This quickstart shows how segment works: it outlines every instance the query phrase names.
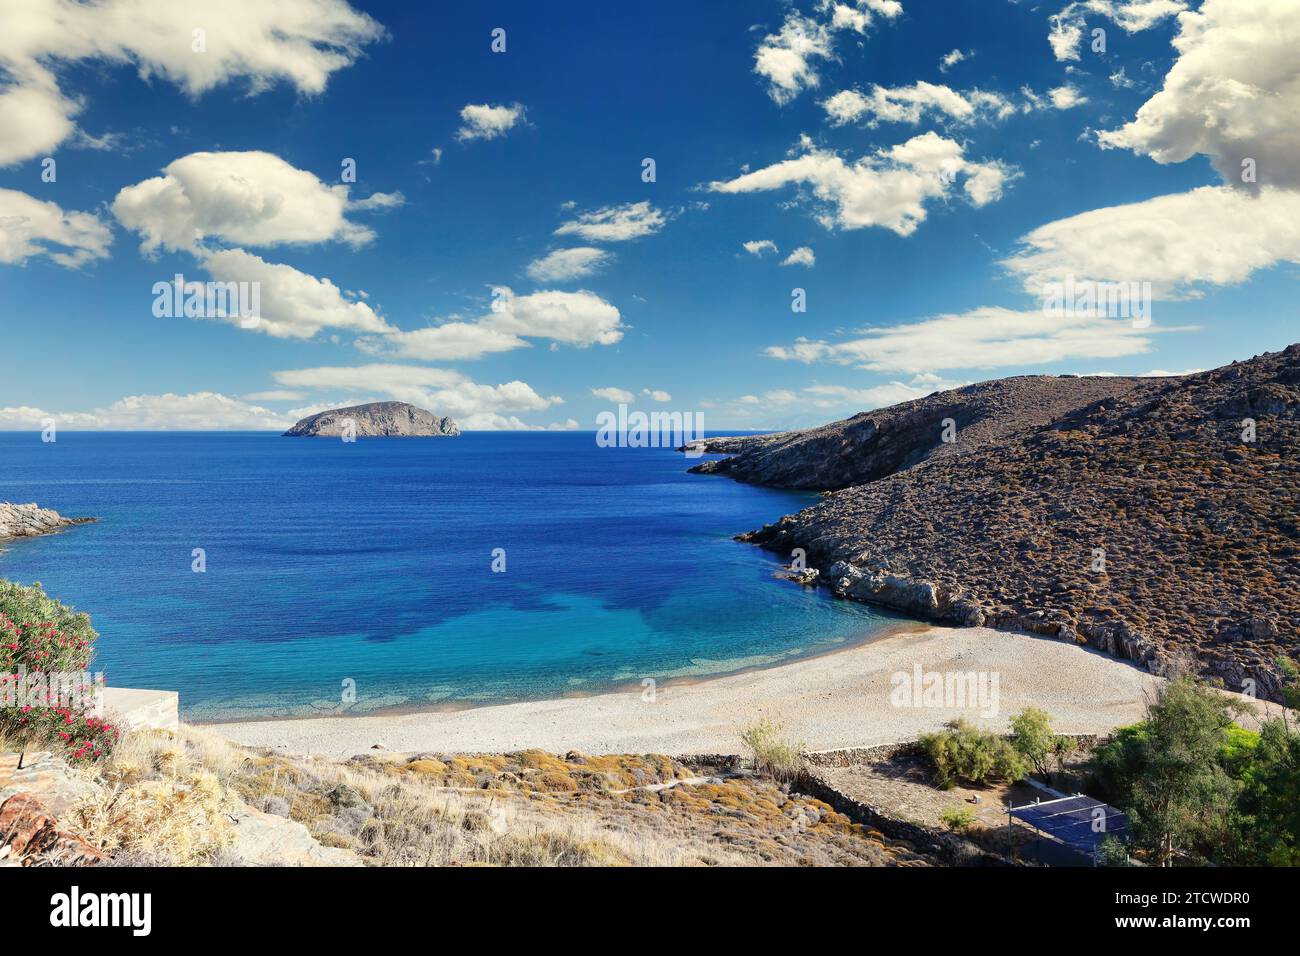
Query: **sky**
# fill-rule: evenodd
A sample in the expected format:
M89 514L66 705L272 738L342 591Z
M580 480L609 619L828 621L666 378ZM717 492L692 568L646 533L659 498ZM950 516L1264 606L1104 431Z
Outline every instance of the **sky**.
M320 409L376 400L410 401L473 429L595 429L597 415L617 406L699 414L707 430L806 427L965 383L1018 374L1166 374L1211 368L1298 341L1295 300L1300 226L1300 0L1020 0L746 0L742 2L345 2L341 0L0 0L0 429L280 429ZM166 314L157 285L241 281L257 293L255 316ZM1058 289L1131 290L1142 314L1075 301L1045 307Z

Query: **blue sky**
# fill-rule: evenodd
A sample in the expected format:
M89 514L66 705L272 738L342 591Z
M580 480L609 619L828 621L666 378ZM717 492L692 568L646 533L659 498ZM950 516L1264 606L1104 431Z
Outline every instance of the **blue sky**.
M707 429L807 426L962 383L1020 373L1140 374L1211 367L1294 342L1300 167L1296 128L1300 83L1287 32L1300 17L1300 0L1259 5L1233 0L1101 0L1042 5L1008 0L820 0L718 3L344 3L339 0L104 3L90 10L52 0L28 0L0 45L0 290L7 361L0 397L0 428L34 428L50 417L66 428L275 428L322 407L378 399L410 400L476 428L595 427L596 414L617 404L703 413ZM188 280L260 281L262 314L255 328L213 318L156 317L152 287L179 272ZM1098 283L1151 283L1151 326L1113 315L1045 315L1042 289L1067 277ZM806 312L791 311L793 289L805 290ZM1257 165L1253 183L1237 174L1245 157ZM505 29L505 52L491 51L493 29ZM356 182L340 180L347 158L356 161ZM642 181L644 158L655 160L655 182ZM148 28L121 11L150 12Z

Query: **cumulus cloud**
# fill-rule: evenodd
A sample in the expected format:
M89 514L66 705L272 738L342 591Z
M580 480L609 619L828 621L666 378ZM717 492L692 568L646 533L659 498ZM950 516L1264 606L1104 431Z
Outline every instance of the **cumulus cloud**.
M45 256L62 265L74 268L96 259L107 257L112 238L111 229L100 219L92 213L62 210L56 203L38 200L22 192L0 188L0 264L21 265L31 258Z
M352 9L344 0L230 0L196 9L193 4L166 0L102 0L92 4L50 0L26 0L21 10L6 10L6 28L0 32L0 111L0 167L47 153L72 136L83 101L60 91L57 68L86 60L132 65L143 79L166 79L194 97L230 81L243 80L249 93L257 94L282 81L308 95L323 91L331 74L352 64L368 44L384 36L383 28L371 18ZM196 55L193 45L201 40L205 52Z
M815 254L811 248L806 246L795 248L781 263L782 266L800 265L811 268L815 265Z
M605 387L603 388L592 388L590 391L592 396L598 398L611 402L621 404L627 404L631 403L635 400L635 396L633 392L615 387Z
M1058 13L1049 18L1049 43L1057 60L1063 62L1080 60L1079 46L1083 38L1089 15L1110 19L1128 33L1134 33L1151 28L1167 18L1179 15L1188 8L1185 0L1081 0L1069 4Z
M755 52L754 72L766 81L770 98L779 105L787 104L804 91L820 86L818 62L834 58L834 33L845 30L864 35L879 16L891 20L902 13L902 5L896 0L858 0L854 2L822 1L817 11L821 18L792 11L787 14L779 30L764 37Z
M462 108L459 114L463 124L456 132L456 139L463 142L478 140L489 140L502 136L525 119L526 108L518 103L507 105L469 104Z
M1071 84L1066 84L1048 91L1048 96L1053 107L1058 110L1070 109L1088 102L1087 97L1082 94L1079 89Z
M775 242L768 240L752 240L741 243L744 250L751 255L760 258L766 253L777 254L779 250Z
M772 358L810 363L819 362L855 366L869 371L914 373L946 369L985 368L1046 364L1070 359L1119 357L1148 352L1155 328L1135 329L1131 320L1111 319L1095 315L1050 315L1045 310L1019 311L995 307L983 307L963 313L941 315L913 323L863 330L859 338L836 342L798 339L791 345L770 347L764 351Z
M526 270L529 277L539 282L564 281L589 276L607 263L611 256L608 251L593 247L576 247L553 251L529 264Z
M290 388L308 388L384 395L391 399L411 403L441 415L449 415L465 428L474 429L531 428L511 413L541 411L564 401L558 396L542 396L526 383L516 380L493 386L481 384L454 370L412 365L376 363L357 366L320 367L278 371L274 376L277 383Z
M550 290L517 296L507 286L493 289L493 310L482 321L492 328L522 336L546 338L558 342L583 347L594 345L611 345L621 340L623 333L619 310L596 294L586 291L569 292Z
M965 159L961 144L929 131L902 144L881 149L850 164L834 152L814 147L805 136L801 154L728 181L714 181L707 188L718 193L746 193L775 190L794 185L806 186L821 207L816 218L827 228L857 229L872 226L888 228L900 235L910 235L927 216L926 202L947 196L959 177L964 177L963 187L969 201L979 207L999 199L1012 170L996 162L978 163Z
M475 359L490 353L508 351L528 346L527 338L538 338L583 348L595 345L611 345L621 340L624 330L618 308L597 295L585 290L574 292L547 290L519 296L506 286L493 289L492 311L472 321L455 321L412 331L390 331L381 338L369 337L358 340L357 346L370 354L392 355L428 361Z
M661 229L667 222L666 215L646 200L621 205L609 206L578 215L555 230L555 235L576 235L585 240L610 242L630 240L653 234Z
M362 333L379 333L391 328L367 303L349 300L339 288L328 279L318 278L283 264L269 263L256 255L240 249L214 251L199 250L198 257L200 263L216 282L257 283L259 302L259 320L251 328L278 338L310 338L323 328L333 328ZM220 320L238 325L244 322L239 314L233 314Z
M239 152L197 152L175 160L164 169L162 175L122 189L112 204L113 213L124 226L142 235L141 252L153 255L158 249L191 250L209 238L240 245L265 246L338 240L357 247L374 238L373 231L346 219L348 208L383 208L400 203L400 195L377 194L362 203L349 202L349 186L342 184L328 186L311 173L294 167L274 154L258 151Z
M658 389L650 389L642 389L641 394L649 398L653 401L660 403L670 402L672 398L671 394L666 391Z
M1115 130L1098 134L1100 146L1130 149L1163 164L1182 162L1198 154L1207 155L1225 182L1241 185L1243 159L1254 159L1259 183L1300 189L1300 58L1296 54L1295 28L1300 19L1300 0L1273 0L1267 3L1246 3L1206 0L1198 11L1185 13L1179 18L1180 30L1173 43L1179 54L1161 89L1139 109L1134 120Z
M59 427L76 430L283 430L293 424L294 419L271 411L263 407L218 393L205 391L186 394L129 395L106 407L80 412L51 412L32 407L0 407L0 428L41 428L46 420L53 420Z
M1066 277L1107 282L1151 282L1156 298L1191 296L1205 285L1232 285L1246 280L1254 271L1282 262L1300 262L1300 192L1264 186L1256 196L1230 187L1203 187L1186 193L1163 196L1135 203L1097 209L1041 226L1022 238L1016 252L1002 264L1023 279L1026 290L1037 295L1046 282L1064 282Z
M999 94L974 89L959 93L948 86L921 81L911 85L890 88L874 85L866 95L853 88L839 92L821 104L833 126L841 126L864 119L872 128L882 122L918 124L927 116L936 115L960 124L967 124L982 120L1000 120L1014 114L1017 109L1012 102Z

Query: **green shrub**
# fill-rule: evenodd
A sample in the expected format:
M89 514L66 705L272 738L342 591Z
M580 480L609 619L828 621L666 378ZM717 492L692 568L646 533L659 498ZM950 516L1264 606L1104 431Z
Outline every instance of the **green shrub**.
M802 747L786 741L781 735L782 726L764 718L746 728L741 735L742 743L752 752L756 772L767 774L778 780L791 780L802 768L800 753Z
M935 734L923 734L918 742L935 767L938 784L945 789L951 788L959 779L981 786L995 780L1016 781L1028 772L1028 765L1024 757L1005 739L995 734L979 730L960 718L949 723L946 730Z
M940 818L945 825L954 832L963 833L973 826L975 817L974 812L971 808L963 806L947 808L941 812Z

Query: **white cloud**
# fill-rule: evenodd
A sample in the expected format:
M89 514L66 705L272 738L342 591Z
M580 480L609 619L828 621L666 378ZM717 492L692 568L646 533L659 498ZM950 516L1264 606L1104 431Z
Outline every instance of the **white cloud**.
M102 0L94 4L49 0L26 0L5 5L5 28L0 34L0 130L0 167L49 152L73 134L81 99L61 93L58 83L59 68L85 60L131 64L143 79L164 78L194 97L226 82L242 79L254 95L281 81L308 95L323 91L331 74L354 63L366 45L382 37L385 31L376 21L339 0L225 0L217 5L167 0ZM205 53L193 52L196 27L204 30Z
M525 118L526 108L518 103L510 105L469 104L462 108L459 114L463 124L456 132L456 139L463 142L478 140L489 140L502 136Z
M928 115L936 114L958 123L967 124L980 120L1001 120L1017 112L1015 105L1001 95L976 89L959 92L947 86L920 81L911 85L890 88L874 85L868 95L852 89L841 91L821 103L832 125L841 126L865 118L872 128L882 122L917 124Z
M441 325L408 331L395 331L382 338L363 338L357 340L357 347L370 355L393 355L425 361L452 361L477 359L487 354L502 352L528 347L528 343L516 335L478 323L452 321Z
M747 394L725 403L705 403L706 407L716 408L732 418L749 418L814 409L827 413L838 412L845 415L880 408L923 397L934 392L958 387L966 383L946 380L934 373L914 375L909 382L896 381L864 387L818 384L798 389L773 389L760 394Z
M800 265L811 268L815 265L815 254L811 248L805 246L794 249L781 263L782 266Z
M611 345L619 341L623 334L619 310L596 294L586 291L571 292L548 290L517 297L509 288L499 287L493 290L494 304L492 312L481 320L492 328L522 336L546 338L580 347L595 345Z
M756 257L760 258L767 253L777 254L779 250L776 244L770 240L752 240L741 243L746 252Z
M641 394L649 398L653 401L660 403L670 402L672 398L671 394L666 391L657 389L642 389Z
M663 227L667 221L666 215L645 200L616 206L603 207L594 211L580 214L574 219L564 223L554 231L556 235L576 235L589 241L600 241L609 242L630 240L653 234Z
M456 321L413 331L392 330L381 338L369 337L358 340L358 347L373 355L392 355L428 361L448 361L478 358L488 353L508 351L528 346L527 338L539 338L583 348L595 345L613 345L622 339L624 328L618 308L597 295L584 290L573 292L546 290L518 297L507 286L493 289L493 306L490 312L473 321Z
M833 55L832 42L829 28L813 19L791 11L786 17L779 32L764 37L756 52L754 71L767 81L769 95L775 103L783 105L791 101L803 91L821 85L814 61L830 59Z
M1083 38L1089 15L1108 18L1130 34L1149 29L1169 17L1177 16L1188 8L1185 0L1081 0L1069 4L1057 14L1050 16L1049 43L1057 60L1063 62L1080 60L1079 45Z
M1198 11L1180 16L1180 31L1173 43L1179 54L1161 89L1139 109L1133 121L1116 130L1098 134L1100 146L1130 149L1163 164L1182 162L1199 153L1208 156L1225 182L1241 185L1243 159L1254 159L1259 183L1300 188L1300 57L1297 53L1295 31L1300 19L1300 0L1271 0L1265 4L1205 0Z
M529 277L539 282L571 280L591 275L608 262L612 255L605 250L593 247L576 247L556 250L530 263L526 270Z
M0 188L0 264L22 265L31 257L47 256L59 264L74 268L93 260L107 257L112 238L111 230L102 220L90 213L63 210L55 203L38 200L22 192Z
M1118 357L1148 352L1153 332L1172 330L1134 329L1132 321L1088 315L1048 315L1044 310L1018 311L995 307L982 307L965 313L947 314L907 324L863 330L860 338L833 343L800 338L788 346L773 346L764 351L771 357L786 360L852 365L869 371L915 373L946 369L987 368L1028 365L1035 366L1069 359Z
M722 193L745 193L776 190L792 185L805 185L824 206L817 218L827 228L855 229L878 225L909 236L926 217L926 201L945 197L959 176L965 176L964 189L971 203L980 207L1001 197L1003 186L1014 172L997 162L975 163L964 158L962 145L929 131L902 144L880 150L851 164L831 151L814 147L806 138L802 142L803 154L729 180L710 183L708 189Z
M328 279L314 277L287 265L270 263L242 249L212 251L200 250L198 257L201 264L216 281L259 283L260 320L253 328L277 338L310 338L323 328L332 328L364 333L383 333L391 328L367 303L348 300L337 286ZM237 313L224 320L237 325L242 321Z
M451 415L463 428L474 429L532 428L511 414L544 410L563 401L559 396L542 396L528 384L517 380L493 386L480 384L453 370L411 365L377 363L351 367L322 367L277 371L274 376L277 383L288 387L338 390L387 395L390 399L408 402L440 415Z
M632 403L635 399L635 395L631 391L614 387L607 387L603 388L591 388L591 396L611 402L621 404L627 404Z
M30 407L0 408L0 428L41 428L45 419L53 419L58 426L73 430L242 430L285 429L294 422L292 418L244 401L213 392L197 392L183 395L173 394L127 396L106 407L84 412L52 412Z
M241 396L243 400L252 402L259 401L299 401L306 397L304 393L299 391L279 389L251 393Z
M1002 264L1021 278L1027 291L1038 296L1045 282L1063 282L1067 278L1108 282L1151 282L1157 299L1194 295L1201 285L1230 285L1244 281L1255 271L1283 261L1300 262L1300 192L1264 186L1257 196L1229 187L1204 187L1185 193L1164 196L1126 205L1101 208L1043 225L1022 238L1018 250Z
M1048 95L1053 107L1058 110L1066 110L1087 103L1087 97L1082 95L1078 88L1069 83L1049 90Z
M769 95L779 106L790 102L802 92L820 86L817 62L835 58L833 33L848 30L864 36L877 17L893 20L903 12L902 4L896 0L822 0L816 8L822 19L792 11L787 14L779 31L765 36L756 50L754 71L767 82Z
M162 175L122 189L112 204L113 213L123 225L143 236L141 251L151 255L161 248L171 250L192 250L209 238L240 245L265 246L338 240L356 246L374 239L372 230L349 221L345 214L349 209L380 208L400 204L400 195L377 194L359 203L349 201L349 186L342 184L328 186L311 173L297 169L274 154L258 151L240 152L196 152L171 162Z
M955 65L968 59L974 55L974 51L963 51L957 47L952 50L941 58L939 66L940 72L945 73Z

